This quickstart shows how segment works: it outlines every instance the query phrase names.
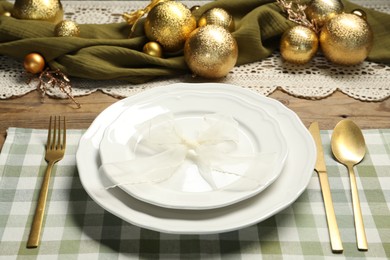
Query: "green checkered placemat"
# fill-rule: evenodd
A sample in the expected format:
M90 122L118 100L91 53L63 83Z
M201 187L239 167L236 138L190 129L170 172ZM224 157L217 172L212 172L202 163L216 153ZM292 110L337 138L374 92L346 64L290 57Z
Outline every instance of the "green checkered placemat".
M185 258L202 259L290 259L359 258L386 259L390 258L390 130L364 130L368 153L364 159L356 168L362 209L369 246L368 252L357 251L351 204L350 185L346 168L332 159L330 151L330 131L321 131L325 151L331 189L338 223L344 247L344 254L331 254L328 232L318 177L314 171L307 189L294 204L272 217L256 225L232 232L210 235L176 235L161 233L140 228L127 223L107 212L94 202L85 192L80 182L76 166L75 155L82 130L68 130L66 157L55 166L48 199L48 203L41 244L38 249L26 249L26 244L46 163L44 159L44 151L46 140L46 130L10 128L0 156L0 259L139 259L181 259Z

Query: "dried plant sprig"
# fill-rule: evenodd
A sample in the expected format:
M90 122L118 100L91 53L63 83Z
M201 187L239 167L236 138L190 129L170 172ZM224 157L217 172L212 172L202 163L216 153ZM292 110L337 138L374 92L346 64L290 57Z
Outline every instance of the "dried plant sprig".
M141 18L146 14L154 7L158 4L167 1L165 0L151 0L151 3L144 8L130 13L124 13L122 14L122 18L130 25L132 25L131 30L129 37L131 37L135 30L135 28L140 18Z
M305 26L311 29L317 33L319 33L320 29L317 25L314 20L310 21L307 17L305 11L307 7L306 5L302 5L291 1L281 0L276 0L276 1L281 8L287 15L289 20L301 25Z
M72 86L70 81L68 77L62 72L58 69L53 71L47 68L41 72L37 78L33 76L29 79L27 83L30 84L33 79L37 79L38 81L36 88L41 94L42 99L43 101L43 99L47 93L48 87L52 87L53 88L57 87L62 93L66 94L69 99L71 99L74 104L76 104L77 108L81 108L81 104L75 100L75 99L72 92Z

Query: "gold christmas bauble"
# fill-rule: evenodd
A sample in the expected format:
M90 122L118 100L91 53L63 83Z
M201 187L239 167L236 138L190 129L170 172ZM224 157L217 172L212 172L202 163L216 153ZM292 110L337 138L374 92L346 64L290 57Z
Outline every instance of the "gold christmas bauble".
M204 13L199 19L198 21L198 25L199 27L207 25L212 25L212 24L221 26L226 29L228 29L230 32L234 31L234 27L235 27L233 18L228 12L221 8L212 8Z
M63 8L61 2L58 0L15 0L12 12L12 16L18 19L37 20L42 20L56 23L60 22L63 18Z
M45 61L43 57L43 56L38 53L29 53L31 54L26 55L24 59L23 65L25 70L30 73L35 74L42 72L45 67Z
M220 78L227 75L231 69L235 66L238 56L238 47L236 42L231 33L222 27L214 25L208 25L206 26L200 27L193 31L187 40L184 47L184 55L186 63L194 74L206 78Z
M367 16L365 12L366 11L364 11L360 9L354 9L351 13L360 17L361 18L365 20L367 20Z
M316 53L318 49L318 42L319 42L317 34L309 28L301 25L297 25L286 30L282 36L281 40L280 47L281 56L287 61L291 63L298 64L304 64L310 61Z
M8 11L4 11L0 13L0 16L5 16L10 17L11 15L12 14Z
M323 27L320 34L320 45L325 57L332 62L341 65L355 65L363 62L368 55L373 43L373 33L368 23L357 15L344 13L336 16L327 22Z
M186 40L190 34L196 27L196 20L189 9L179 2L173 1L167 1L159 4L152 8L146 17L144 27L146 35L150 41L156 41L162 46L164 51L169 52L175 52L182 49Z
M310 21L314 21L319 27L322 27L328 19L330 19L336 15L342 13L344 8L343 3L339 0L312 0L310 2L305 10L305 12L307 16Z
M161 45L156 42L147 42L143 47L143 52L151 56L158 57L162 57L163 52L162 49Z
M190 10L192 12L194 12L200 8L200 5L195 5L191 7Z
M73 37L71 36L78 37L80 34L80 29L77 23L74 22L69 20L63 20L55 26L54 32L57 37Z

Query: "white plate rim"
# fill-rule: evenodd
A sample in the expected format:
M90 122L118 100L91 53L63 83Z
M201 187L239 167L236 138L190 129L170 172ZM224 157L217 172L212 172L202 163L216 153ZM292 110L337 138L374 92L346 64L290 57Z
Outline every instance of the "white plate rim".
M119 101L105 109L94 121L81 138L76 155L77 166L82 185L91 198L103 208L125 221L140 227L161 232L177 234L211 234L232 231L255 224L270 217L284 209L294 202L303 192L306 188L312 175L316 156L315 144L310 134L296 113L275 100L267 97L261 96L256 93L238 86L219 83L179 83L170 85L158 87ZM219 88L224 91L231 91L249 98L258 102L265 102L273 107L277 115L293 124L296 128L296 134L300 136L305 144L305 162L297 169L289 169L294 165L286 165L283 174L267 190L252 198L238 204L214 210L205 210L194 218L194 214L183 210L168 210L141 202L135 199L128 199L128 195L120 189L105 190L104 179L96 179L91 182L89 173L99 178L98 166L100 159L98 155L98 149L102 134L109 123L107 121L113 119L126 109L126 103L138 98L163 91L168 91L172 88L192 88L196 87L200 89ZM287 190L281 190L279 186L284 184L279 184L289 174L294 175L294 180L299 181L298 185L289 185ZM281 192L283 196L276 196L270 195L275 190ZM292 140L286 137L288 142L296 142ZM290 152L288 157L292 157L294 153ZM288 158L287 163L294 159Z

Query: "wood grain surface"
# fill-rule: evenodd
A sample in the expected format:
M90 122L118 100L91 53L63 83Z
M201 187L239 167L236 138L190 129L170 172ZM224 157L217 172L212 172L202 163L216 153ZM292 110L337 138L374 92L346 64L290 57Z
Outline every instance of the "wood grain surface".
M43 103L38 93L34 91L24 96L0 101L0 148L2 147L6 136L6 130L10 127L15 127L45 129L47 128L50 115L63 115L67 117L67 125L68 129L84 129L88 128L97 115L110 105L118 100L118 99L99 92L86 96L76 98L83 105L79 110L70 100L55 99L46 97ZM390 99L379 102L364 102L356 100L341 93L337 92L326 98L319 100L310 100L294 97L281 91L277 90L269 96L278 100L298 114L307 128L312 121L318 121L321 129L333 129L337 122L345 117L354 120L362 129L383 128L390 128Z

